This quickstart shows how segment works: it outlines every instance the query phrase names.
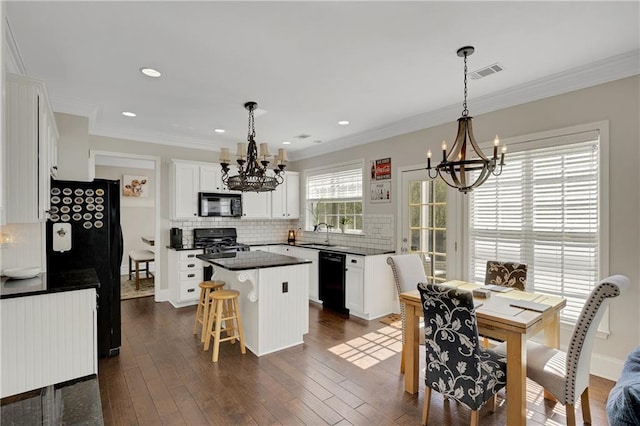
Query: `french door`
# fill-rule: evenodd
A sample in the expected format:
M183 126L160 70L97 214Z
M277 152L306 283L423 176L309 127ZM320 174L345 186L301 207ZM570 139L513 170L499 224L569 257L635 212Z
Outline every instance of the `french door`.
M425 169L401 171L402 188L401 193L400 241L399 245L401 253L417 253L422 260L428 280L433 283L446 281L452 279L458 279L459 258L456 254L457 248L457 195L439 178L430 180Z

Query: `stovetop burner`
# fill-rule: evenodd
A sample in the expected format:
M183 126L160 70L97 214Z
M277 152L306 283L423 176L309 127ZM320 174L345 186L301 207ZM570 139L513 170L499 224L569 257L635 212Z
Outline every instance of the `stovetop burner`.
M237 232L235 228L200 228L198 229L194 229L194 246L198 248L204 248L205 254L230 252L243 251L249 251L250 247L247 244L237 243Z

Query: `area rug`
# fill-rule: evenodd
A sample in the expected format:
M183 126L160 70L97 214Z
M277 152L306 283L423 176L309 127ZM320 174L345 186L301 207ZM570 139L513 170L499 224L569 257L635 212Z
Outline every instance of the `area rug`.
M121 278L121 300L124 300L142 297L153 296L154 294L154 277L144 278L140 277L139 286L139 290L136 290L135 285L135 279L131 280L128 279L128 275L122 275Z

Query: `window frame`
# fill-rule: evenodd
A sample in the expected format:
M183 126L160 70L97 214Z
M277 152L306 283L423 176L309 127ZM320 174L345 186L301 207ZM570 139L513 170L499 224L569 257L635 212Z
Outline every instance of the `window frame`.
M330 166L321 166L307 169L302 172L304 192L303 204L304 206L304 227L305 231L314 231L313 227L312 220L309 208L308 189L308 178L315 176L329 174L347 170L360 169L361 173L362 192L359 199L355 198L333 199L327 201L346 202L360 202L361 206L362 230L356 230L352 229L347 233L360 235L364 234L365 198L365 189L364 166L365 162L363 158L334 164Z
M528 150L551 147L557 145L557 141L574 134L595 131L599 132L599 170L598 213L599 217L598 230L598 248L599 252L598 265L598 278L596 283L609 275L609 198L610 194L609 177L609 123L607 120L533 133L501 140L509 148L505 157L505 167L508 167L508 152L518 152ZM469 201L470 197L464 196L462 203L463 215L467 220L463 220L463 229L464 241L462 253L465 264L471 265L472 261L470 253L470 233L471 211ZM605 339L610 332L609 321L609 313L608 308L598 328L598 336ZM572 331L575 324L561 319L562 330ZM487 141L479 145L484 150L491 149L493 142ZM463 271L465 279L469 280L471 275L470 266Z

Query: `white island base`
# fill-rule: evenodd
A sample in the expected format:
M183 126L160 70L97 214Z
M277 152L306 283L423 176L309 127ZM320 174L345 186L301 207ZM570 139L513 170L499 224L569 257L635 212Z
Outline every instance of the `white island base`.
M308 297L309 263L293 265L234 271L215 265L213 279L226 281L225 288L240 291L239 303L246 347L258 357L303 343L303 336L308 332L309 310Z

